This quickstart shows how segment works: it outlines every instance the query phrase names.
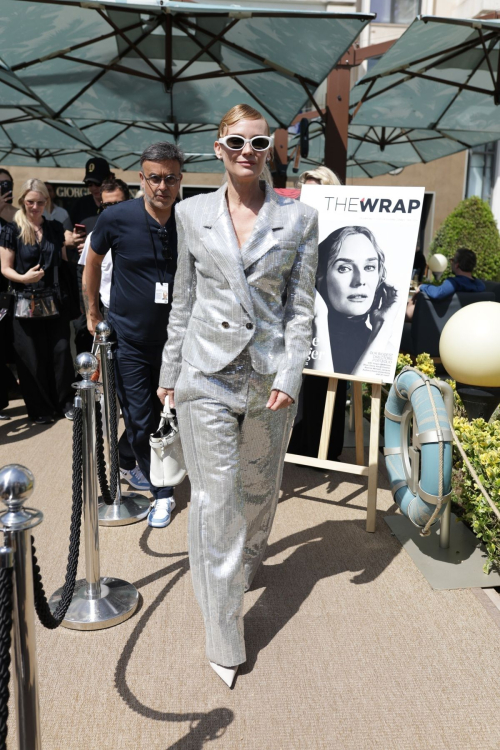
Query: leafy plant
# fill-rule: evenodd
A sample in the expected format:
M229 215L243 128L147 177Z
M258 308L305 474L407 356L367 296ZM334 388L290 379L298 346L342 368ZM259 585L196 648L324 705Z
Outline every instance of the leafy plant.
M489 204L478 197L474 196L462 201L457 207L445 220L438 230L430 247L430 255L440 253L451 259L458 248L463 247L473 250L477 256L477 266L473 274L479 278L496 280L500 278L500 234ZM451 275L451 269L449 265L443 275L443 279Z
M429 354L425 353L421 353L416 357L416 361L415 365L417 369L418 369L426 375L431 378L435 378L436 371L434 363L432 359Z
M487 503L466 467L462 462L461 456L455 448L452 482L453 499L457 513L485 545L488 559L484 571L489 572L493 566L500 567L500 521ZM482 419L476 419L469 423L465 417L454 417L454 429L461 442L467 456L489 496L500 509L500 421L487 422Z
M412 366L412 357L408 354L404 354L400 353L398 356L396 368L396 377L400 373L405 366Z

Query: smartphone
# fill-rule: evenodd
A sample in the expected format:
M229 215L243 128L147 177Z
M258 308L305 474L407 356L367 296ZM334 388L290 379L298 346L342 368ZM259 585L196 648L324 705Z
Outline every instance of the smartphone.
M85 225L79 224L75 224L74 227L74 231L80 234L86 234L87 232Z
M12 193L13 189L13 182L10 180L1 180L0 183L0 195L5 195L9 193L13 194ZM11 196L8 200L9 203L12 203L12 195Z

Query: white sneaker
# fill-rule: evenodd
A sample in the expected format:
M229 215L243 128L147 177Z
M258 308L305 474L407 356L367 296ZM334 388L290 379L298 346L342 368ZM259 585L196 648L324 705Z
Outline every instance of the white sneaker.
M160 498L155 501L153 507L148 516L148 525L157 528L162 528L168 526L171 520L171 514L176 505L173 496L168 498Z
M120 474L121 478L125 479L133 488L144 491L149 491L150 485L137 464L134 469L130 470L120 468Z

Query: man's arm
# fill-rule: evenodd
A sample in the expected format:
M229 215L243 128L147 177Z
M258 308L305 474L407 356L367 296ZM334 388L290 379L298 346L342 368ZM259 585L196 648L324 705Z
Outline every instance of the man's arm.
M89 246L87 258L82 278L82 294L84 302L87 319L87 326L90 333L94 335L95 331L95 327L103 318L99 308L99 294L101 279L101 268L104 256L96 254L92 248Z
M424 284L420 285L419 290L425 293L429 298L434 299L442 299L451 296L455 291L455 287L451 279L447 279L439 286L435 286L431 284Z

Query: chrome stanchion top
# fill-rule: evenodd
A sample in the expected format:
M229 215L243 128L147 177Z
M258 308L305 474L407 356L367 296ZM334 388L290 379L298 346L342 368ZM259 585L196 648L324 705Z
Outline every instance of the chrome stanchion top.
M91 380L98 367L98 359L92 354L87 352L83 352L76 357L75 362L75 368L78 374L82 377L82 381L80 381L74 385L75 388L82 389L94 388L97 384Z
M39 524L43 519L43 514L37 510L23 507L25 502L30 498L34 490L34 475L29 469L19 464L10 464L0 469L0 497L7 507L7 511L0 515L0 530L9 531L18 531L31 528Z
M104 320L99 322L96 326L95 330L96 334L96 338L99 343L103 343L107 342L112 332L112 328L107 321Z

